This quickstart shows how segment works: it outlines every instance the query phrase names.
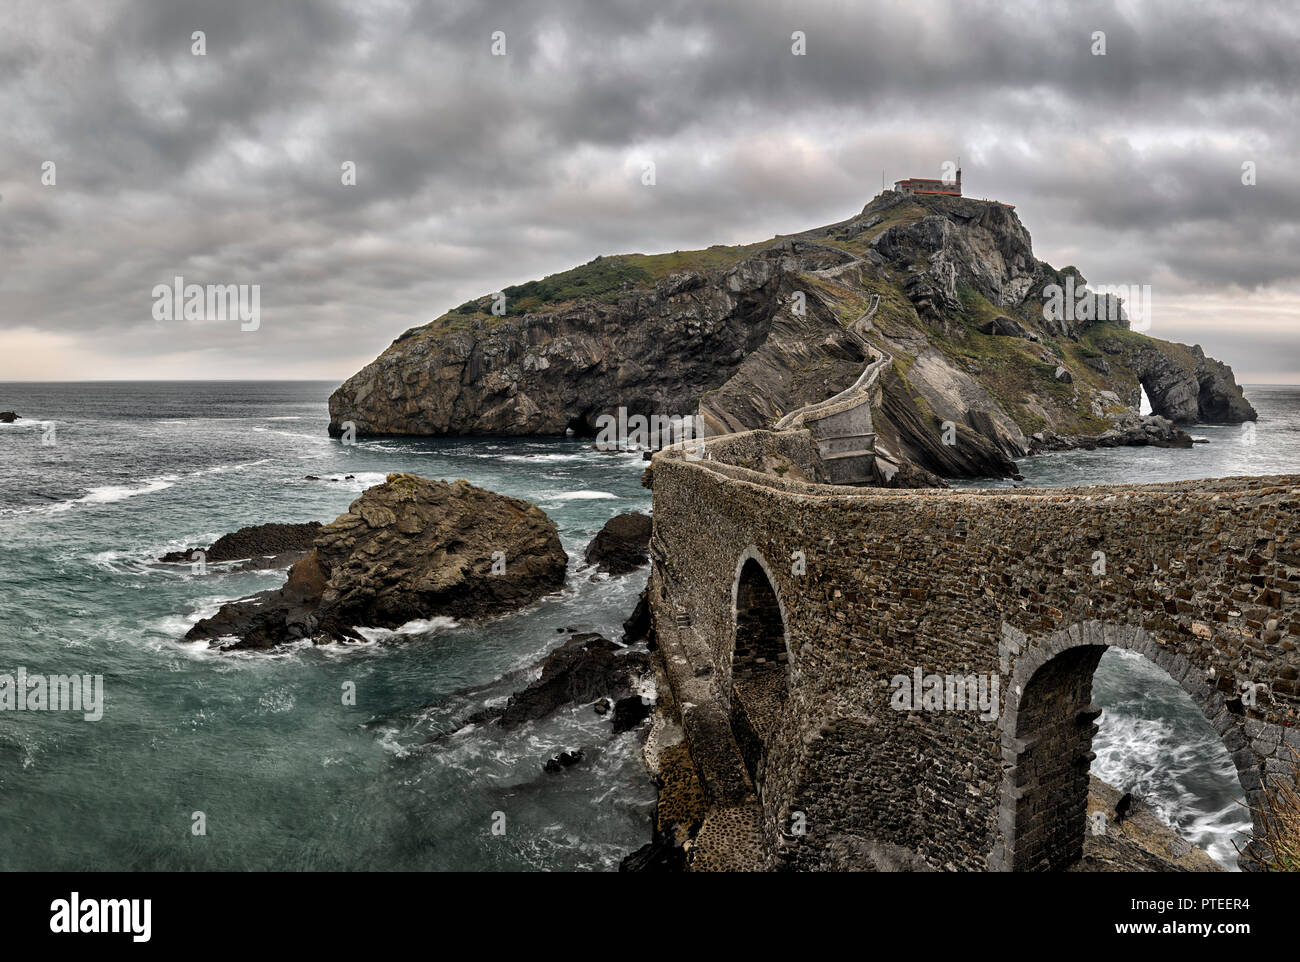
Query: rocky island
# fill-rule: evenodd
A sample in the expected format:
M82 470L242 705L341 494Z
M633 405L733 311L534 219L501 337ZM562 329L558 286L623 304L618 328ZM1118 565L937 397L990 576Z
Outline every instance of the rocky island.
M939 476L1010 476L1014 457L1087 444L1191 444L1178 425L1200 422L1236 423L1256 417L1229 369L1196 347L1163 341L1132 329L1123 305L1110 294L1091 292L1078 268L1057 269L1033 256L1029 233L1012 209L998 202L885 191L845 221L749 245L664 254L603 256L572 270L504 289L504 300L480 297L398 337L382 355L339 387L330 398L330 433L340 435L350 423L358 435L590 435L598 418L623 406L633 413L677 415L699 412L710 434L772 427L783 417L850 389L874 363L868 399L875 460L887 466L872 483L936 484ZM1062 318L1046 309L1057 290L1073 295ZM1137 418L1143 389L1159 421Z

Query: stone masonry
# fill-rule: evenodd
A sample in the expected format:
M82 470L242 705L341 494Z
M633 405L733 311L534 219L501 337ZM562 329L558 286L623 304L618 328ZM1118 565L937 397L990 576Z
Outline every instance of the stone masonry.
M1239 478L1166 484L982 491L854 489L809 483L751 469L774 458L797 464L807 478L822 477L807 431L753 432L711 439L701 460L669 447L653 458L654 524L650 602L704 793L718 805L760 804L765 867L810 870L854 867L852 853L877 845L914 853L931 867L950 870L1029 870L1066 868L1082 851L1092 738L1100 712L1091 703L1092 674L1106 646L1129 648L1156 662L1185 689L1219 733L1232 756L1249 806L1261 806L1263 780L1283 776L1291 746L1300 749L1300 607L1300 477ZM987 721L977 710L895 710L890 679L922 672L996 679L1001 702Z

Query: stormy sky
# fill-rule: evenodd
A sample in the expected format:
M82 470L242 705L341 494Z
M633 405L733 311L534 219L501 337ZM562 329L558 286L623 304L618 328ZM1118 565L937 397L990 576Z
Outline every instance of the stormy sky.
M879 191L882 177L940 176L943 162L961 160L966 194L1014 203L1040 257L1059 267L1074 263L1091 282L1152 286L1152 335L1202 345L1249 382L1300 382L1300 8L1293 3L1195 3L819 2L665 0L282 2L260 0L4 0L0 49L0 379L348 377L402 332L470 298L612 253L661 251L757 240L847 218ZM239 321L156 320L153 289L180 274L188 283L260 285L260 328L241 332ZM796 30L805 35L806 55L791 52ZM346 162L355 164L356 186L342 184ZM644 163L655 163L655 185L643 185ZM494 32L504 34L505 55L493 55ZM206 54L194 54L194 31L202 31Z

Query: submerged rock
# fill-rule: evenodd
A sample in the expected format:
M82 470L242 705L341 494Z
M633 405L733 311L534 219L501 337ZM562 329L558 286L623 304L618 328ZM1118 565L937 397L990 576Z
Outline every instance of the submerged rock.
M229 648L267 648L293 639L308 638L318 642L360 637L357 626L394 628L412 620L443 616L473 618L501 613L526 605L563 585L567 560L554 523L535 505L479 488L464 481L433 481L406 474L393 474L353 502L348 511L319 532L310 551L294 565L283 588L224 606L215 616L198 622L185 637L190 640L215 640L233 634L238 640Z
M631 512L618 515L608 520L588 546L584 556L587 563L596 565L599 570L615 575L627 574L648 562L652 521L649 516L639 512Z
M543 765L543 770L548 773L557 773L585 759L585 752L581 749L576 749L572 751L563 751L547 760Z
M540 678L514 694L497 718L501 726L508 729L548 716L562 706L573 703L581 704L627 692L649 668L648 656L643 652L624 649L595 632L574 635L544 659Z

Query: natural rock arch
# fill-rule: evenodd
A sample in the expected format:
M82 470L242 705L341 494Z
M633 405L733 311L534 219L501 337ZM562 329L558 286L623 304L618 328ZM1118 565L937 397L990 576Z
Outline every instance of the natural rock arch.
M789 688L790 657L788 625L784 606L766 562L756 550L746 549L738 563L732 585L733 640L729 670L729 700L732 731L751 778L760 787L768 745L785 706Z
M1044 637L1017 657L1000 719L1004 772L998 814L999 841L989 859L989 869L1015 871L1062 870L1080 859L1083 850L1090 765L1095 755L1091 748L1101 710L1091 704L1093 675L1108 646L1139 652L1162 669L1188 693L1230 751L1249 806L1256 808L1260 802L1258 761L1248 749L1244 715L1233 714L1197 666L1162 646L1142 628L1087 621ZM1018 650L1017 633L1004 626L1004 658Z

